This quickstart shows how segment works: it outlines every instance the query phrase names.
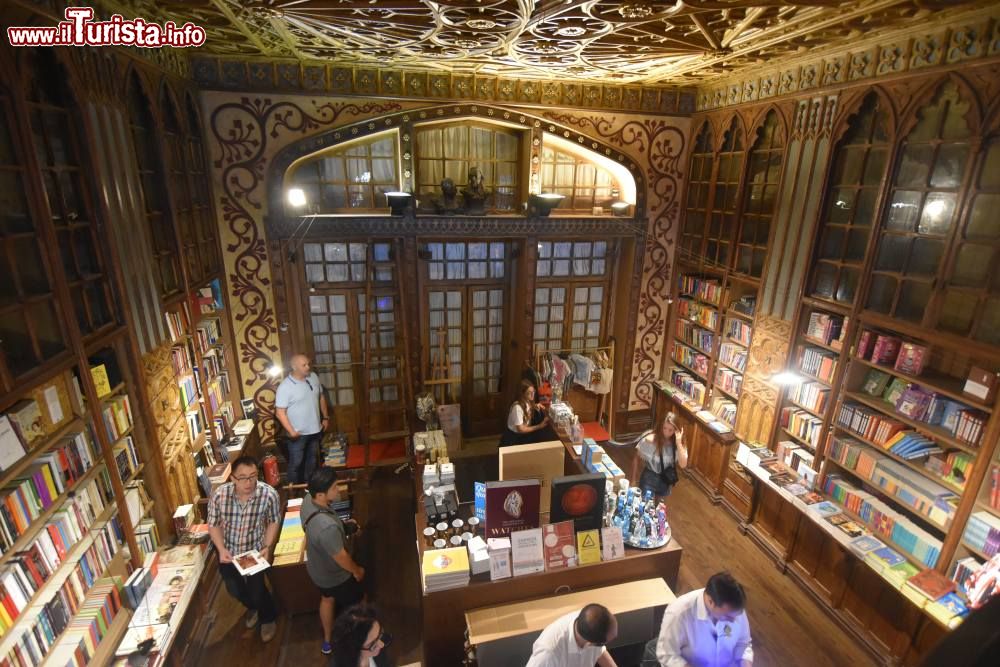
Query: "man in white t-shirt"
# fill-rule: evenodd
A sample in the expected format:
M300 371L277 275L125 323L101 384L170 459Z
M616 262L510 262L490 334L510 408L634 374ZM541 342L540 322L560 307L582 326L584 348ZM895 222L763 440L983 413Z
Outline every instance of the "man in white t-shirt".
M598 604L589 604L579 612L572 612L561 617L545 628L533 645L533 651L526 667L592 667L596 664L602 667L618 667L605 646L617 637L617 621L608 609Z
M665 611L656 647L656 656L661 667L752 667L753 654L750 630L745 610L746 597L742 587L727 571L712 575L705 588L689 592L677 598Z
M290 359L291 372L278 386L275 398L276 417L289 436L287 480L288 484L300 484L309 480L316 465L318 452L324 433L329 426L329 406L318 375L311 371L309 358L303 354L296 354Z

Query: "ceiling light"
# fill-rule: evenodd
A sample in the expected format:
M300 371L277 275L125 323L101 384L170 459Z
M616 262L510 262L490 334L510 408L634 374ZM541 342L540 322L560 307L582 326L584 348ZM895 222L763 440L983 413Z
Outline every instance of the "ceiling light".
M649 16L653 13L653 9L649 6L644 4L625 4L618 8L618 12L624 19L633 20L645 18Z
M385 193L390 209L391 216L402 216L412 197L411 193L399 191Z
M497 26L497 23L493 20L481 18L474 19L470 19L465 22L465 25L470 28L477 30L486 30L491 29Z
M565 26L556 30L555 34L565 37L578 37L586 34L586 29L580 26Z
M306 205L307 200L304 189L295 187L297 188L290 188L287 193L287 200L290 205L296 208L300 208Z

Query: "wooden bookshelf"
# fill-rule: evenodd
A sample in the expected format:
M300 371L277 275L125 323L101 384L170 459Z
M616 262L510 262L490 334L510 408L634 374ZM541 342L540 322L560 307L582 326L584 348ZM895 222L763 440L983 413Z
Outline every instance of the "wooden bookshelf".
M123 606L119 610L89 663L96 666L109 665L114 661L116 651L127 633L132 616L132 611ZM51 661L47 660L42 663L42 667L50 667Z
M978 448L972 445L959 440L944 429L928 423L913 419L897 411L893 404L866 394L857 392L844 392L845 398L865 405L880 412L885 415L909 426L914 430L928 437L935 439L952 448L961 450L974 455L978 454Z
M931 371L916 375L907 374L896 370L891 366L876 363L860 357L852 357L851 361L921 386L929 390L947 397L975 409L988 413L992 412L993 406L983 403L977 399L962 392L963 381L943 374Z
M45 454L56 445L62 442L65 438L78 432L83 432L85 425L83 419L79 417L75 417L58 427L56 431L45 437L40 444L36 444L29 452L16 463L0 474L0 488L4 487L34 463L38 456Z

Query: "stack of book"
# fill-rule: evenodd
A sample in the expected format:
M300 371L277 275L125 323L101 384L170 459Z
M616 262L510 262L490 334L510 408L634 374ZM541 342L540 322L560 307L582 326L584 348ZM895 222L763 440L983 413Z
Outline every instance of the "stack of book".
M930 456L924 464L925 468L934 474L962 489L964 489L967 480L972 471L974 458L971 454L961 451L950 451L943 457L937 454Z
M422 579L424 592L427 593L461 587L468 585L470 577L468 553L466 547L454 547L456 548L426 550L423 554L422 563Z
M196 402L198 397L196 379L194 373L178 377L178 387L180 392L181 404L182 409L186 411Z
M177 341L186 335L187 323L186 313L179 312L168 312L164 313L171 341Z
M746 322L740 319L733 318L728 321L727 328L727 336L732 339L741 344L748 347L750 344L752 333L752 327Z
M966 584L970 576L980 571L983 566L981 562L974 557L970 556L957 560L953 569L951 578L956 584L959 590L967 594Z
M94 584L67 627L65 632L46 660L46 664L61 667L82 667L88 664L94 656L101 642L108 633L114 620L122 608L122 602L120 594L121 580L116 577L102 579Z
M725 364L740 372L744 372L748 353L746 349L731 343L723 343L720 348L719 359Z
M695 352L692 348L682 345L674 344L673 349L673 359L702 377L706 377L708 373L709 358L706 355Z
M133 421L129 399L127 395L123 395L115 397L107 402L102 412L103 421L110 441L115 442L131 429Z
M190 371L194 365L191 356L190 350L188 344L179 344L171 347L171 364L174 371L175 375L185 373Z
M330 467L339 468L346 466L347 448L347 444L346 437L340 437L336 434L331 434L324 439L323 448L323 465Z
M722 367L716 369L715 384L722 389L736 397L738 397L742 388L743 376L735 371Z
M120 480L125 483L138 467L140 462L132 436L128 436L115 444L113 448L113 453Z
M976 511L969 517L963 538L968 545L978 550L987 557L992 557L1000 551L1000 518L986 511Z
M811 347L803 349L799 365L800 370L807 374L818 378L826 382L830 382L836 370L836 356L826 351Z
M821 434L822 419L800 409L791 407L784 407L781 412L780 418L782 427L814 448L818 446Z
M681 275L678 279L680 292L683 294L694 296L707 302L718 305L721 301L723 291L721 284L717 281L704 279L686 275Z
M198 324L194 333L194 338L202 355L207 354L210 348L218 342L222 336L221 324L219 318L215 317L203 318Z
M736 419L737 405L731 401L721 396L716 396L712 401L710 408L711 412L719 418L727 423L731 426L735 426Z
M912 521L869 493L855 487L838 475L827 475L824 482L823 491L861 519L876 534L893 542L897 548L903 550L928 567L934 567L940 554L942 542L918 526Z
M676 328L677 338L705 352L710 354L712 350L714 342L714 335L710 332L702 328L694 326L689 322L678 318Z
M300 563L304 550L305 537L300 514L302 498L289 500L284 515L278 541L274 550L273 566Z
M908 460L920 459L933 454L942 453L940 447L932 440L914 431L900 431L882 444L883 448L901 458Z
M707 392L704 384L695 379L690 373L677 369L672 369L670 377L672 384L685 394L699 403L703 403Z
M819 413L823 412L828 403L830 389L824 385L817 382L806 382L791 388L788 393L790 399L799 405L811 411Z
M709 307L689 299L681 298L678 302L678 313L680 317L692 321L715 331L718 327L719 321L719 312Z
M815 311L810 314L805 334L807 337L833 347L840 347L834 343L839 343L844 329L844 318L839 316Z

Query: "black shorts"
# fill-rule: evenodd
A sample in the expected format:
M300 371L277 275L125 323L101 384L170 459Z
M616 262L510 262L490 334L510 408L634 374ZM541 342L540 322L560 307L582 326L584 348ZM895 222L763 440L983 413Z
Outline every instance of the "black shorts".
M335 607L334 611L337 615L344 610L361 602L364 596L364 590L360 583L352 576L343 583L333 587L327 588L320 588L321 595L326 598L333 598L335 602Z

